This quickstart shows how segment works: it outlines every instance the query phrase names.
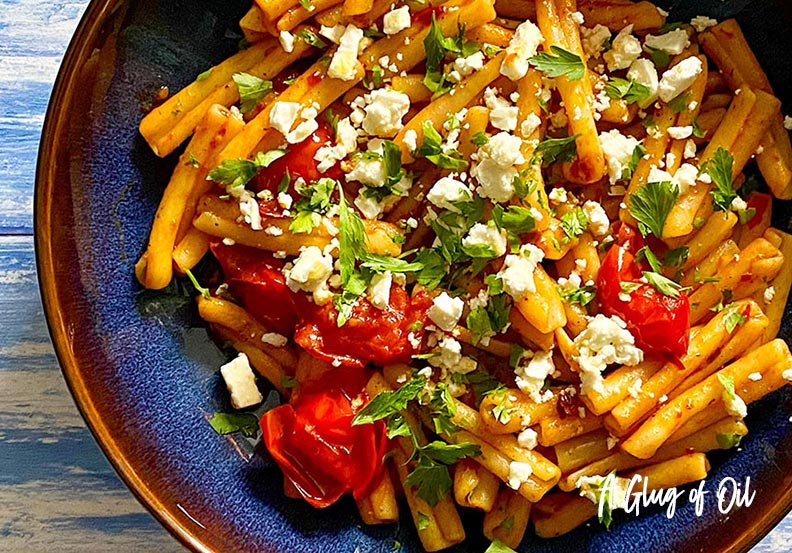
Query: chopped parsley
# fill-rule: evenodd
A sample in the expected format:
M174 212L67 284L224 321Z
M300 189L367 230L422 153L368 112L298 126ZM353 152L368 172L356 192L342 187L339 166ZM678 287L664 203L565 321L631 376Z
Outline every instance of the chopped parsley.
M543 52L539 53L528 59L529 64L545 74L547 77L554 78L565 76L568 80L573 81L582 79L585 75L586 67L581 58L575 54L557 46L550 46L551 53Z
M577 154L576 145L576 140L579 135L575 135L561 138L548 138L540 142L536 147L533 155L532 164L541 159L542 165L546 166L556 161L567 162L574 160Z
M255 155L253 160L239 159L231 159L225 160L219 165L210 171L207 176L207 180L211 180L227 187L243 187L258 173L259 169L268 167L272 163L286 154L288 150L282 149L275 149L264 152L259 152Z
M681 285L657 272L645 271L642 274L647 280L649 284L662 294L672 297L679 297L682 289Z
M578 237L585 231L589 222L585 213L581 207L576 207L560 217L560 224L566 235L570 240Z
M724 449L730 449L738 446L743 438L743 434L733 433L720 433L716 435L716 440L719 448Z
M629 212L638 222L639 230L644 237L651 233L661 239L665 222L679 195L679 188L670 182L648 182L629 196Z
M647 86L631 80L628 80L617 77L610 77L604 89L608 97L612 99L622 99L629 104L632 103L641 103L649 99L652 94L651 90Z
M734 160L731 154L725 149L720 147L711 159L705 163L701 170L702 173L706 173L711 177L714 187L711 191L713 199L713 205L716 210L727 211L730 209L732 202L737 196L733 183L733 166Z
M456 149L444 149L442 144L443 140L441 136L434 127L431 121L425 121L422 125L423 139L416 153L417 157L423 157L439 167L443 169L449 169L455 171L462 171L468 166L468 162L463 159L463 154Z
M584 286L561 292L562 298L571 304L580 304L581 306L585 306L591 302L596 297L596 288L592 285L586 285Z
M250 113L266 95L272 91L273 86L271 81L265 80L247 73L235 73L232 78L238 88L240 99L240 111L244 114Z
M226 413L216 412L208 420L209 424L218 434L225 435L235 432L239 432L248 437L256 437L258 432L259 424L258 418L253 413Z

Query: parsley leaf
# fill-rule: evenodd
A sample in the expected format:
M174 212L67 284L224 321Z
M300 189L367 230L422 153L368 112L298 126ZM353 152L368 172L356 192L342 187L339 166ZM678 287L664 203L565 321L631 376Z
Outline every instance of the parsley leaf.
M303 198L296 202L294 206L296 211L289 228L293 233L304 233L309 232L321 223L321 214L327 211L332 206L331 196L337 185L337 181L329 178L322 178L310 185L302 184L302 179L297 181L295 189Z
M550 46L551 53L543 52L536 55L528 59L529 64L541 71L548 77L553 78L566 76L568 80L573 81L582 79L585 74L586 67L581 58L577 55L573 53L556 46Z
M500 228L519 234L533 231L535 227L535 222L533 214L529 208L518 206L507 206L505 209L497 204L492 211L492 217L496 225Z
M562 298L571 304L577 303L584 307L596 297L596 290L595 286L589 285L584 286L567 291L561 291Z
M620 175L621 180L627 181L631 179L640 161L646 152L645 148L639 143L634 149L627 165L623 167L621 177Z
M572 161L575 157L577 153L576 146L576 140L579 135L575 135L562 138L548 138L540 142L536 147L533 155L532 164L541 158L542 165L546 166L556 161L567 162Z
M629 196L629 212L638 222L639 230L644 237L651 233L660 238L668 215L673 207L679 194L679 188L670 182L648 182Z
M732 310L724 319L724 325L728 333L732 333L737 327L745 323L747 319L745 315L736 310Z
M650 285L663 294L672 297L679 297L682 287L674 281L656 272L645 271L641 274L646 278Z
M716 441L720 449L730 449L738 446L743 438L743 435L735 433L728 433L724 434L716 434Z
M608 81L604 89L608 97L612 99L624 99L628 104L635 103L643 103L651 97L651 90L647 86L634 81L624 79L617 77L611 77Z
M434 164L441 168L459 171L463 170L467 167L468 163L457 149L443 149L441 136L434 127L431 121L426 121L422 124L423 138L421 144L416 153L417 156L425 158Z
M296 33L296 37L308 44L317 48L323 48L327 47L327 43L322 40L315 32L308 28L304 28Z
M272 91L273 86L271 81L265 80L247 73L235 73L232 77L238 88L240 99L240 111L245 114L249 113L255 109L258 104L268 93Z
M729 210L732 202L737 196L733 183L733 164L734 160L730 153L725 149L720 146L711 160L705 163L701 170L702 173L707 173L711 178L715 186L711 191L713 198L713 204L716 210L725 211Z
M471 141L475 146L480 147L485 145L489 140L489 136L486 132L482 131L478 131L471 137Z
M688 109L690 93L685 93L675 98L668 103L668 105L674 113L682 113Z
M265 168L288 152L284 149L274 149L267 152L258 152L255 156L253 160L239 159L231 159L225 160L219 165L210 171L207 176L207 180L211 180L227 187L245 186L257 173L260 168Z
M718 381L720 382L724 389L723 395L725 400L734 401L738 398L735 390L734 377L718 372L717 377Z
M219 434L223 435L235 432L239 432L248 437L256 437L259 426L258 419L253 413L226 413L216 412L207 420L212 428Z
M368 404L361 409L355 416L352 421L352 425L358 425L372 423L376 421L390 416L406 408L409 401L416 399L423 389L427 381L422 378L415 378L410 380L394 391L384 391L379 393L370 400Z
M495 538L487 548L484 553L516 553L516 551L505 544L499 539ZM512 520L512 526L513 524L513 518Z
M561 216L560 222L561 226L568 238L573 239L582 234L586 229L589 222L587 217L582 208L577 207Z
M197 81L201 81L205 80L209 77L212 72L213 68L211 68L201 73L197 76L195 80Z

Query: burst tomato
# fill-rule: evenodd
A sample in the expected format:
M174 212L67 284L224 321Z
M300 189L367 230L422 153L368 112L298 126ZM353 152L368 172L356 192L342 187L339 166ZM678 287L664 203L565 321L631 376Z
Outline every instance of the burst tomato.
M340 180L342 176L340 168L337 164L323 173L319 172L314 156L319 149L324 146L332 146L333 140L328 123L322 122L313 134L298 144L288 145L286 154L258 173L251 182L250 187L257 192L268 190L272 195L271 199L259 199L259 210L263 216L283 216L283 209L277 201L278 187L288 170L290 178L289 193L295 200L299 197L294 188L294 184L297 178L302 177L307 184L324 177Z
M321 359L351 366L363 366L371 362L383 365L410 361L412 355L418 352L411 342L420 340L423 334L421 329L426 325L426 314L432 302L425 292L419 291L411 298L402 286L392 284L389 304L383 309L375 308L367 298L360 297L348 320L342 328L337 325L338 312L331 304L308 310L295 334L295 341L305 349ZM412 331L412 341L409 336Z
M630 249L635 248L634 236L630 235L623 245L615 245L610 249L602 263L598 274L597 283L598 296L603 312L608 315L617 315L626 322L628 328L635 337L637 345L646 351L652 351L678 359L687 352L690 326L689 320L690 308L687 295L681 291L678 297L666 296L648 284L640 282L642 271ZM628 291L622 291L622 283L633 283L638 286Z
M382 461L386 446L385 428L381 420L371 424L352 426L351 422L358 409L368 401L364 390L367 376L362 369L346 368L329 371L318 380L298 389L291 403L279 406L265 413L260 420L264 443L284 474L293 484L305 500L315 507L325 507L335 502L341 495L351 492L355 498L360 498L373 486L378 483L382 473Z

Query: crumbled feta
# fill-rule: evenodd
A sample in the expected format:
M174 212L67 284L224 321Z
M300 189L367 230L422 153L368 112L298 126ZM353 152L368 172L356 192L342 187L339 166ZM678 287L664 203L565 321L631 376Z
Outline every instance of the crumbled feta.
M483 68L484 64L484 52L478 51L465 58L459 57L451 64L451 73L454 77L451 81L458 82L463 78Z
M537 441L538 435L536 431L530 428L526 428L518 434L517 440L519 445L524 448L530 450L534 449L537 445Z
M589 222L589 228L594 236L603 236L609 233L610 225L610 221L603 207L597 202L590 200L584 203L583 208Z
M488 158L494 160L500 167L509 167L513 165L526 163L521 151L522 139L507 132L500 132L489 139L478 151L478 156L480 160Z
M367 296L372 305L379 309L384 309L389 305L391 285L393 280L391 271L386 271L382 273L375 274L372 278L367 289Z
M670 137L674 139L681 140L689 138L693 133L693 125L688 125L686 126L673 126L668 128L667 132Z
M509 201L514 194L513 182L515 177L518 176L518 172L513 166L503 167L494 160L490 158L486 158L473 167L470 175L477 179L479 185L476 190L479 195L486 198L490 198L496 202L504 203Z
M784 126L786 130L788 130L792 131L792 117L788 116L784 116Z
M761 372L753 372L749 374L748 375L748 379L753 382L757 382L763 379Z
M496 258L502 256L506 253L508 244L506 234L502 231L497 229L496 227L481 223L476 223L462 240L462 245L467 248L478 246L488 247Z
M558 205L566 203L569 199L568 191L563 188L553 188L548 195L548 199L552 204Z
M471 199L471 193L468 187L460 181L450 177L443 177L436 182L429 191L426 196L428 201L440 209L457 210L453 203Z
M456 326L462 314L464 307L464 300L452 297L444 291L433 299L433 305L429 308L428 313L429 318L440 328L448 332L452 331Z
M611 39L611 31L605 26L598 24L592 28L581 27L580 32L581 32L582 44L585 54L590 58L598 58L605 45Z
M264 333L261 338L261 342L277 347L282 347L286 345L288 341L287 337L278 333L271 332L269 333Z
M356 181L367 186L375 187L379 187L383 186L387 178L386 171L382 157L367 157L362 156L355 158L355 163L351 171L346 174L346 181Z
M670 69L664 72L660 80L659 87L659 96L662 101L668 103L681 94L692 85L698 75L702 72L703 68L701 60L697 57L690 57L685 59Z
M663 51L671 55L678 55L686 48L690 46L690 42L687 31L683 28L679 28L659 36L647 35L644 43L646 47Z
M788 381L792 381L792 368L782 371L782 378Z
M629 68L634 61L639 58L642 52L642 48L639 40L632 35L633 25L629 25L620 31L612 43L612 48L603 55L610 71L614 71Z
M500 69L500 73L510 79L516 81L525 76L529 68L528 59L536 55L538 47L544 42L544 38L536 25L530 21L524 21L515 30L514 34L507 47L504 56Z
M763 296L765 303L771 303L773 300L775 296L775 290L773 286L768 286L765 290L763 294Z
M429 363L433 366L442 368L452 373L461 374L465 374L471 372L477 368L477 364L475 360L461 354L461 344L455 339L449 336L444 336L438 341L437 348L432 351L437 354L433 356L429 359Z
M538 264L544 259L544 252L532 244L525 244L520 249L519 254L510 254L505 257L503 266L497 274L503 283L504 291L514 299L519 300L528 295L536 292L534 273Z
M343 25L339 24L331 27L320 25L319 35L323 36L329 40L334 44L339 44L342 36L347 28Z
M411 18L408 4L399 8L394 9L386 13L383 17L383 33L390 36L398 33L405 29L409 28L411 24Z
M295 39L294 35L289 32L284 30L280 32L279 37L279 41L283 49L287 53L291 53L294 49L294 43Z
M417 133L414 129L410 129L405 132L403 139L403 144L407 147L410 152L414 152L418 149L417 140Z
M521 486L521 485L529 480L532 474L532 468L531 464L517 461L511 461L509 464L509 471L507 485L514 490L518 490Z
M248 357L243 353L239 353L237 357L221 367L220 371L230 395L231 404L234 409L243 409L257 404L261 402L263 398L255 382L255 376L249 362Z
M604 391L602 373L609 364L619 364L633 366L643 361L643 351L635 346L635 338L626 327L626 323L616 315L609 317L599 314L589 320L586 328L573 340L578 352L573 358L580 366L581 394L587 394L593 391L598 392Z
M333 272L333 259L329 253L323 253L321 249L316 246L309 246L304 248L291 267L285 266L283 271L287 286L294 292L300 290L313 293L315 301L317 291L321 294L327 290L327 280Z
M706 16L697 16L691 19L691 24L698 33L702 32L711 27L717 25L717 20L711 18Z
M609 131L600 133L599 138L599 142L606 160L608 167L609 180L612 185L622 179L623 172L629 165L636 147L640 144L640 141L630 136L625 136L617 129L613 129Z
M551 375L555 372L555 368L552 357L552 353L548 351L540 351L533 354L527 364L519 363L515 369L515 383L520 390L528 395L537 402L542 402L541 392L547 377Z
M344 81L354 80L357 75L358 61L358 55L361 42L363 38L363 31L353 25L348 25L341 36L339 41L339 45L332 57L327 71L327 75L332 78L337 78Z
M540 117L534 113L529 113L525 118L520 125L520 133L522 137L526 139L530 137L536 130L540 128L542 122Z
M673 177L671 182L677 185L680 194L684 194L692 187L696 185L699 174L699 169L695 166L689 163L684 163L678 168Z
M261 217L258 203L253 195L246 190L243 190L239 197L239 209L246 223L249 224L252 230L262 230Z
M649 59L639 58L632 63L627 73L627 79L642 85L648 88L650 93L647 98L643 100L639 103L639 107L645 108L654 103L658 96L659 88L659 79L656 67Z
M738 212L747 210L748 208L747 202L739 196L736 196L732 201L729 208L733 211Z
M302 107L302 103L296 102L278 101L273 104L269 114L269 122L271 127L276 129L285 136L290 132Z
M498 95L495 89L488 87L484 93L484 99L486 107L490 110L489 113L490 122L492 126L500 130L507 131L515 131L517 124L518 110L517 106L513 106L508 100Z
M361 192L352 203L359 209L365 218L371 220L375 220L384 212L386 207L384 202L379 201L374 197L367 196Z
M366 103L364 109L365 114L362 124L363 130L370 135L384 137L391 137L402 128L402 118L410 109L410 99L406 94L387 88L381 88L363 96Z
M742 419L747 416L747 407L743 399L735 393L731 394L724 390L722 397L726 411L731 416L735 418Z

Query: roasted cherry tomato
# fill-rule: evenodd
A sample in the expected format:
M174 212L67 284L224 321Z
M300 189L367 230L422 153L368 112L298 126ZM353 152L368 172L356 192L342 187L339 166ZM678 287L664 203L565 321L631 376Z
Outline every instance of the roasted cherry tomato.
M426 313L433 302L425 292L419 291L411 298L402 287L393 283L391 288L389 305L382 309L373 306L365 296L359 298L348 321L340 328L337 323L338 312L332 304L307 310L295 334L295 342L319 358L352 366L363 366L371 362L383 365L410 361L412 355L418 352L412 342L419 342L423 334L421 329L426 325Z
M323 173L319 172L314 156L319 149L324 146L332 146L334 142L331 131L327 123L322 122L314 133L302 142L292 145L288 145L286 154L272 163L269 167L262 169L251 182L250 187L257 192L268 189L272 194L271 199L259 199L259 210L263 216L283 216L284 208L277 202L278 188L284 176L288 171L290 178L289 193L296 202L299 197L293 186L297 178L302 177L307 184L324 177L341 180L342 174L338 164Z
M269 253L239 245L227 246L218 241L211 244L212 252L219 261L230 293L256 318L277 332L290 337L300 319L297 317L299 297L291 293L286 284L285 279L281 271L283 262L274 258Z
M628 240L624 246L616 245L611 248L602 263L598 274L597 283L598 296L603 312L607 315L617 315L626 322L628 328L635 337L637 345L646 351L650 351L662 354L678 359L687 352L690 326L690 307L687 295L681 291L678 297L666 296L648 284L639 282L643 274L632 252L627 249L632 247ZM637 287L629 291L622 291L622 283L636 283Z
M385 425L380 421L370 424L352 426L351 422L358 409L368 401L365 391L366 375L362 369L344 368L329 371L321 378L298 389L291 403L279 406L265 413L260 420L264 443L283 472L303 497L314 507L326 507L333 503L343 494L351 492L355 498L360 498L373 486L377 484L382 474L382 461L386 446Z

